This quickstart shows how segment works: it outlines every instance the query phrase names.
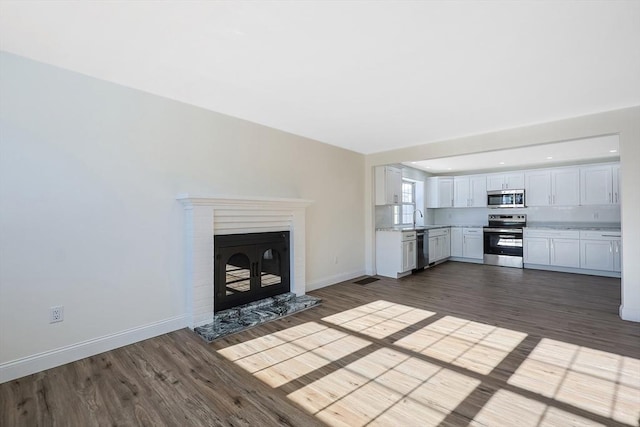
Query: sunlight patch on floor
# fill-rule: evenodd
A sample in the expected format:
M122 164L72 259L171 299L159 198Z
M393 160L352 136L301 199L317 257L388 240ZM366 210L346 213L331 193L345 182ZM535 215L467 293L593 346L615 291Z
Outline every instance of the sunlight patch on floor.
M579 426L589 427L605 425L557 408L548 406L542 402L505 390L498 390L482 408L469 425L474 427L497 426L540 427Z
M483 395L489 397L469 424L475 426L502 425L535 426L595 426L604 425L586 418L588 414L634 426L640 416L640 360L559 341L543 338L523 361L524 351L516 350L528 334L452 316L442 317L391 344L375 343L368 338L386 338L437 313L385 301L375 302L325 317L320 322L309 322L218 350L224 356L272 387L292 386L287 397L328 425L337 426L389 425L398 426L429 426L451 421L446 418L455 410L467 411L460 404L478 405ZM506 373L516 370L507 381L511 388L493 391L479 377L489 374L498 367ZM516 357L510 360L506 359L512 352Z
M395 342L394 344L412 351L483 374L489 374L525 338L527 334L463 319L451 316L446 316Z
M564 402L585 410L626 424L635 425L640 417L640 360L615 354L550 339L542 339L536 347L508 381L508 383L559 401Z
M329 425L336 426L390 425L436 425L473 391L480 381L391 349L384 347L292 393L288 397Z
M339 359L357 351L371 344L369 341L320 325L314 322L309 322L304 324L226 348L219 350L219 353L231 360L266 383L273 387L278 387L325 366Z
M380 300L323 318L322 320L365 335L380 339L389 336L406 328L411 325L428 318L436 313L400 304L396 304Z

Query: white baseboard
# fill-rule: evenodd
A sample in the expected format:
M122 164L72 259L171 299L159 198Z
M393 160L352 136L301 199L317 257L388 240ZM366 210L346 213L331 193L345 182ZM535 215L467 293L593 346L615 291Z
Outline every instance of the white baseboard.
M626 308L625 307L621 305L620 308L619 312L621 319L628 321L639 322L640 322L640 309L636 309Z
M365 270L359 270L354 272L343 273L336 275L326 277L306 283L306 291L310 291L322 288L331 285L359 277L365 275Z
M187 327L188 323L188 315L181 315L142 326L133 328L116 333L78 343L0 364L0 384L5 382L81 359L170 332Z

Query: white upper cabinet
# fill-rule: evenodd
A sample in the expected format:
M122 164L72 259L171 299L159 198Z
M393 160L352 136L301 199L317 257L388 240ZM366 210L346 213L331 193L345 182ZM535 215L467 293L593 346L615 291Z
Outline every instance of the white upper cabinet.
M551 204L551 173L547 170L536 170L534 171L529 171L525 173L525 200L526 206L547 206Z
M479 175L477 176L472 176L468 179L470 179L469 191L470 201L470 207L486 207L487 201L487 183L485 175Z
M497 173L485 175L473 175L450 177L436 176L427 179L427 208L470 207L486 207L487 191L525 189L525 206L567 206L620 204L619 176L620 170L619 162L607 164L560 167L509 173Z
M454 178L454 207L486 207L486 175L478 175L476 176L462 176Z
M427 208L442 208L453 207L454 203L454 181L453 177L431 177L427 179Z
M580 204L580 175L579 168L573 166L573 168L551 169L551 204L557 206L576 206Z
M580 205L601 205L618 204L620 200L619 193L619 165L612 165L608 165L580 167L581 179L581 184Z
M525 198L527 206L576 206L580 204L580 172L578 167L565 168L538 170L529 171L525 172Z
M380 166L375 168L375 205L384 205L399 204L402 200L401 194L402 186L402 172L400 168L389 166Z
M614 197L613 198L613 203L616 204L620 204L620 179L619 175L620 169L620 164L616 164L612 166L612 180Z
M470 202L469 191L469 176L461 176L459 177L454 177L454 207L468 207Z
M486 180L486 190L489 191L499 190L516 189L525 189L525 180L523 172L512 172L508 173L493 174L487 175Z

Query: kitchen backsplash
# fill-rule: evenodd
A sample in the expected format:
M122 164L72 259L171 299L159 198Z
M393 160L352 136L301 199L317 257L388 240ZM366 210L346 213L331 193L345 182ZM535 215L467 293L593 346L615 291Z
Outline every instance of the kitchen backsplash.
M451 208L429 209L427 217L431 220L428 224L465 224L486 225L489 214L527 214L527 222L576 222L599 223L620 223L620 205L600 206L544 207L531 207L519 209L461 208Z

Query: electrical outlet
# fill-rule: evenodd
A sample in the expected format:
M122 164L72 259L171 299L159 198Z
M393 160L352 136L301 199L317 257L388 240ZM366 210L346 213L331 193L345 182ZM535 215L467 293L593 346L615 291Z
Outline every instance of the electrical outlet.
M61 322L64 320L64 308L65 307L61 306L50 307L50 323L54 323Z

